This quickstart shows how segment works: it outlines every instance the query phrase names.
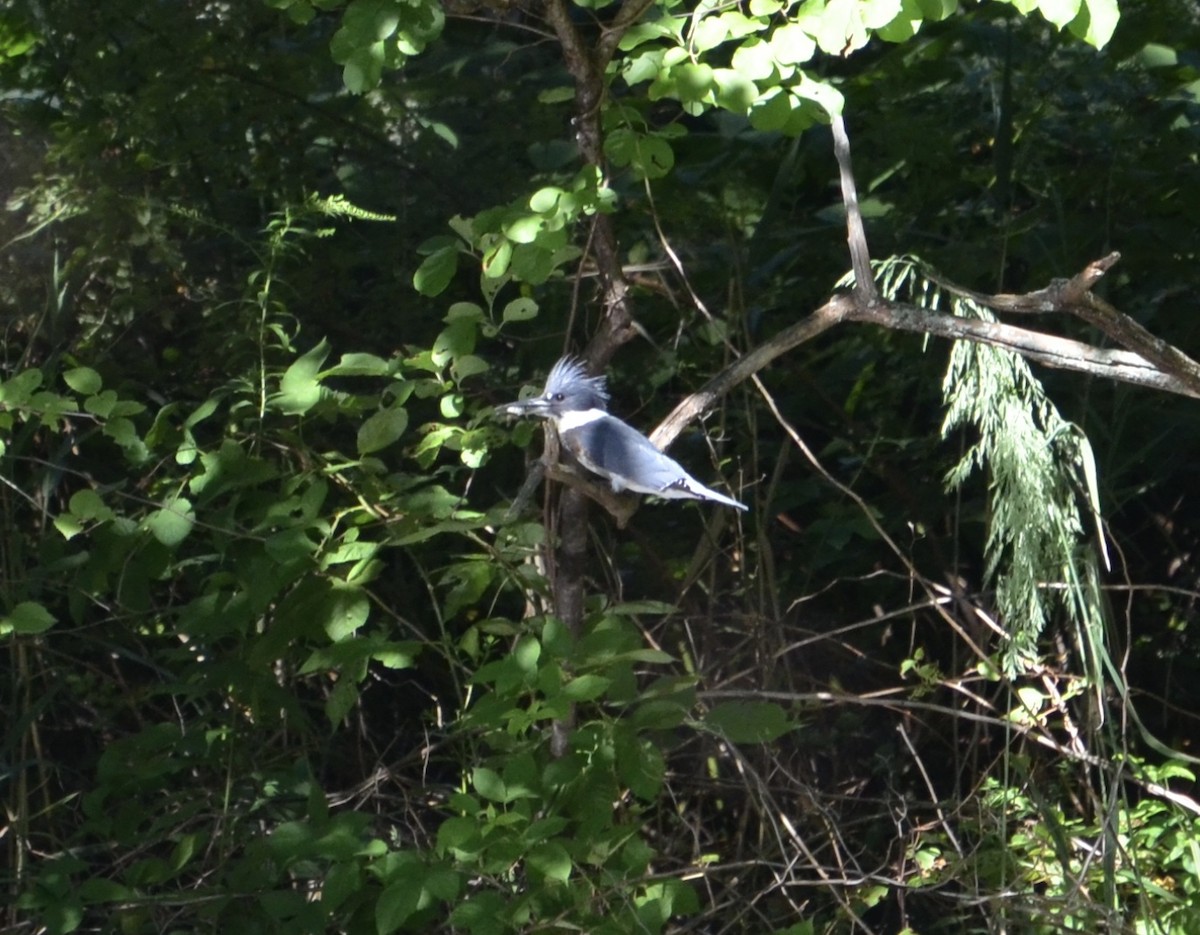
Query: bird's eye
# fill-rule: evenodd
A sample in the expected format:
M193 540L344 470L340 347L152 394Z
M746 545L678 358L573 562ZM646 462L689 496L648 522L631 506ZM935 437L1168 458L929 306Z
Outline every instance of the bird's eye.
M561 392L553 394L553 401L562 401L565 399L565 395Z

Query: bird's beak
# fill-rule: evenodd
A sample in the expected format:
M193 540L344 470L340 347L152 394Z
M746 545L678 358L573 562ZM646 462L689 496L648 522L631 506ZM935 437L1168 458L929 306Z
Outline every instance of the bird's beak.
M549 413L549 402L542 396L536 396L496 406L496 414L509 418L534 417L547 417Z

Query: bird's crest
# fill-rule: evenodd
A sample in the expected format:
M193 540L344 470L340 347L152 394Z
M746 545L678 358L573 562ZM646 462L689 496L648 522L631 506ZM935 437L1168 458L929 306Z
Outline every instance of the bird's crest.
M605 408L609 397L604 376L588 376L585 363L572 357L563 357L555 364L548 375L544 390L544 395L552 398L558 394L569 395L583 395L590 398L591 404L600 409Z

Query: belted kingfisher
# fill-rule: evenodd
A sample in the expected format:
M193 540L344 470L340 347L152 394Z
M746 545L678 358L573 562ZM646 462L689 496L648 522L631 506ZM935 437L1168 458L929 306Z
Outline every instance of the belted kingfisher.
M606 411L609 396L603 376L588 376L583 362L565 356L555 364L540 395L498 407L509 416L536 416L553 422L563 444L585 468L609 480L615 493L627 489L664 498L706 499L746 511L744 504L702 485L642 434Z

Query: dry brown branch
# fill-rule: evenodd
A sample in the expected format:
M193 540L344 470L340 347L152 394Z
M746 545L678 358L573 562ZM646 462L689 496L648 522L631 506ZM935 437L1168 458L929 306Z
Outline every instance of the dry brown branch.
M1049 286L1021 295L979 293L957 285L926 269L924 274L946 291L999 312L1075 315L1098 329L1123 349L1103 348L1052 334L1002 323L969 319L880 298L871 274L870 257L851 166L849 143L841 117L833 117L832 125L847 224L847 239L856 283L851 296L836 296L805 319L774 336L727 367L696 392L683 399L653 432L650 439L665 449L686 426L709 411L723 395L787 351L811 339L843 321L864 322L891 329L986 344L1013 352L1045 366L1073 371L1200 399L1200 364L1091 292L1120 256L1115 252L1091 262L1073 278L1053 281Z

